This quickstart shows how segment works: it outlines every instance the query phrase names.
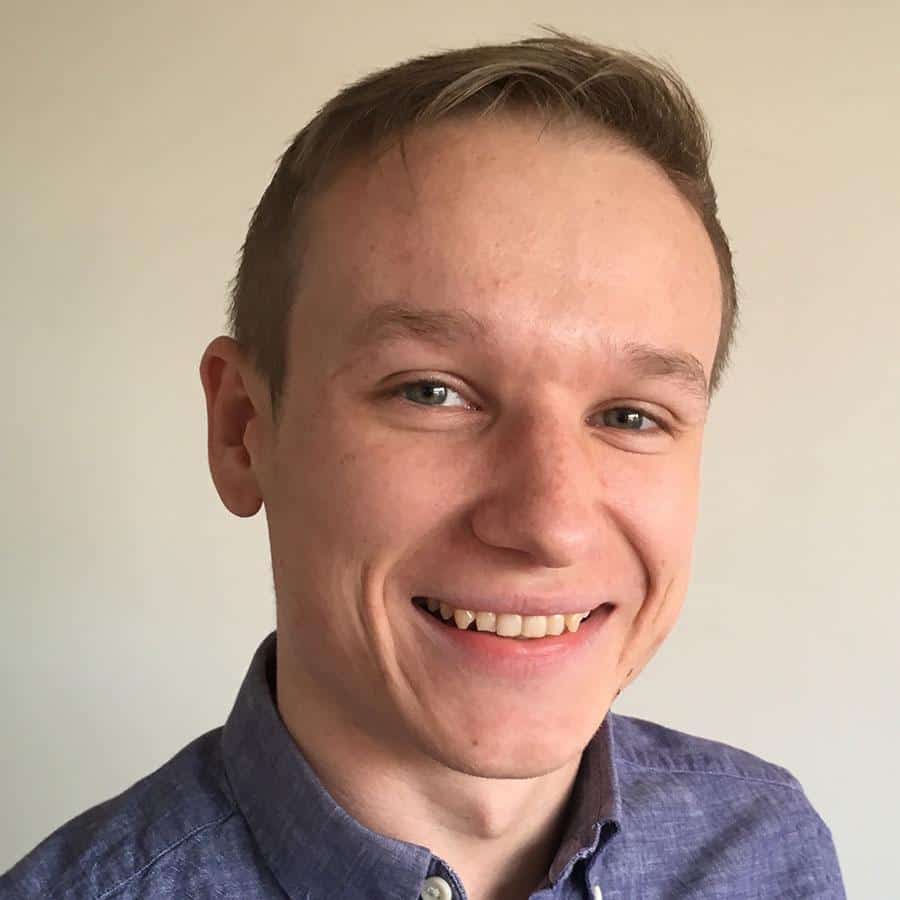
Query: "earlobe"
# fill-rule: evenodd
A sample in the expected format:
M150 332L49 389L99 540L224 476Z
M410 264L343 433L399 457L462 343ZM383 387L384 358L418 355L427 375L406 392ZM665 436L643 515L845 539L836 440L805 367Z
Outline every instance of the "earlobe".
M261 462L256 448L248 440L259 433L260 416L265 414L254 401L251 369L239 345L231 337L219 336L211 342L204 353L200 365L200 375L206 398L208 446L208 459L213 482L223 503L233 514L244 517L252 516L260 509L262 498L258 469Z

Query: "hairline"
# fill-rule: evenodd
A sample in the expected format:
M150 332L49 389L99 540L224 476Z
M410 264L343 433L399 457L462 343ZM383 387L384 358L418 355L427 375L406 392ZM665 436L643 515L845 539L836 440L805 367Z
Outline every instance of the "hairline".
M415 134L452 123L464 124L471 121L513 119L544 120L536 139L540 141L549 127L564 127L567 133L582 132L585 138L594 139L612 149L633 153L653 166L687 205L702 227L716 260L716 267L720 275L720 308L724 320L726 297L726 288L714 242L699 211L679 183L663 165L622 131L596 120L576 109L563 108L542 110L538 107L525 104L514 104L484 109L474 109L463 104L435 117L409 122L368 142L363 140L346 145L319 170L305 192L301 203L292 209L288 238L295 251L289 264L289 302L285 320L280 384L269 383L273 419L278 422L283 391L289 368L291 322L298 306L302 275L312 229L310 225L318 207L330 189L355 165L371 166L394 149L399 149L405 170L409 176L405 142ZM711 401L713 391L710 371L705 390L707 406Z

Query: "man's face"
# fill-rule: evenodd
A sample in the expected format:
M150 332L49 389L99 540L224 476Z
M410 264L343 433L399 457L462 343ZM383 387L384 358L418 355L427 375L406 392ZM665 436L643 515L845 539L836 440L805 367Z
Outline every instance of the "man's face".
M720 325L720 281L714 253L699 219L653 163L594 134L511 118L449 121L413 135L377 160L347 165L314 205L299 292L287 339L288 366L281 420L257 465L269 525L278 608L279 669L313 708L330 709L339 722L403 759L437 761L458 771L494 777L540 775L577 758L623 683L647 661L674 624L688 584L706 403L702 385L690 382L691 356L709 378ZM534 615L595 610L577 632L531 640L457 629L413 602L414 597L432 597L472 611ZM656 357L647 347L688 358L679 364ZM434 324L463 328L445 336ZM414 314L447 314L422 323Z

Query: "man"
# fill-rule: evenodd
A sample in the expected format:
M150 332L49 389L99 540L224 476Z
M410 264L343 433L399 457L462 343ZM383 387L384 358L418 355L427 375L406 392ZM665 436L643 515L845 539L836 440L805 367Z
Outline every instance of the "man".
M616 695L637 675L673 627L688 588L704 424L728 355L737 311L730 251L718 221L703 120L678 77L646 60L558 35L419 58L366 78L331 100L289 147L252 220L235 285L231 336L212 340L200 364L208 411L210 468L223 503L239 517L266 509L277 603L277 630L259 648L226 726L200 737L152 775L51 835L0 881L2 898L475 898L837 898L845 896L830 833L788 772L736 749L609 712Z

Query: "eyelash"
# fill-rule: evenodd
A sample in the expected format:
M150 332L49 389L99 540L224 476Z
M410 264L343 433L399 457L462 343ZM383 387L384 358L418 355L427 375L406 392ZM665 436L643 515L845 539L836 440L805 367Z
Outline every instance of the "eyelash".
M409 405L421 408L429 408L428 404L415 403L401 396L404 391L408 388L421 385L426 385L446 388L462 397L461 393L445 382L435 379L425 378L402 383L389 391L389 396L403 400ZM656 429L640 429L614 428L614 430L627 432L642 433L669 432L670 430L662 419L652 414L639 406L619 406L610 408L602 412L624 410L637 413L646 419L654 423ZM430 408L442 409L441 405L435 405Z

